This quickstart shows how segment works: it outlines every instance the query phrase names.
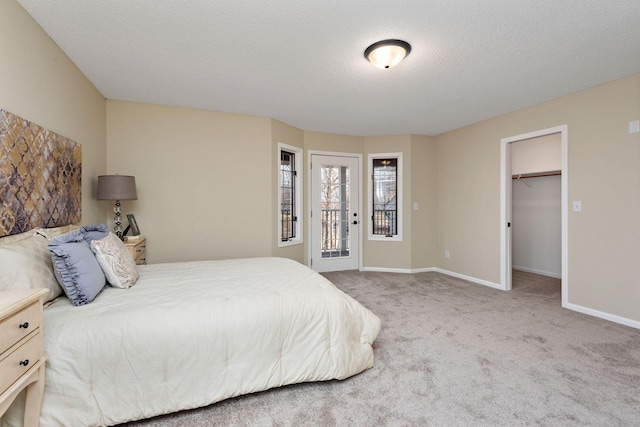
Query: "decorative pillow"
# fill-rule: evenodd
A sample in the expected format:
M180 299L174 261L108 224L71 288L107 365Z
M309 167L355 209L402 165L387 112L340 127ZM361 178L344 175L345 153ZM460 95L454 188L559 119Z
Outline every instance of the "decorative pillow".
M80 231L82 232L84 240L90 245L93 240L98 240L106 237L109 233L108 227L104 224L94 224L92 225L87 225L80 227Z
M114 287L126 289L133 285L139 277L134 258L123 242L114 233L110 232L105 238L91 241L91 248L109 283Z
M50 293L45 298L48 302L63 293L54 275L51 257L47 247L47 239L34 233L28 237L19 241L0 245L0 291L23 289L48 288Z
M55 276L69 299L76 306L87 304L94 300L106 285L105 276L88 244L84 239L82 231L78 230L49 241L48 246L53 264Z

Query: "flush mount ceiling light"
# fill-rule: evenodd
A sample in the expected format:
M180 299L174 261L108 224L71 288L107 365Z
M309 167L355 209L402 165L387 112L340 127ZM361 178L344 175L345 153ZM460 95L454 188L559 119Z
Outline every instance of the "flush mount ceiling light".
M375 66L382 69L390 68L401 62L411 51L411 45L403 40L390 39L377 42L369 46L364 53L365 58L371 62Z

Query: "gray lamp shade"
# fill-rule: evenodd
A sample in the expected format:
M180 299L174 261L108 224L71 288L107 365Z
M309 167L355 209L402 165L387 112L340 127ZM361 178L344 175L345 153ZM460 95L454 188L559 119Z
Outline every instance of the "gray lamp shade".
M104 175L102 176L98 176L97 200L137 200L137 194L135 180L135 176L117 175Z

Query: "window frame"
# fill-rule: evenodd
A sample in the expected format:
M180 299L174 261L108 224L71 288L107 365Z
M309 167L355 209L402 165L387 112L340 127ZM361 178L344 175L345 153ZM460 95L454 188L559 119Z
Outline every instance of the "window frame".
M403 189L403 152L396 152L394 153L372 153L368 155L368 180L367 203L368 208L367 223L367 232L368 240L377 241L403 241L403 236L402 232L403 228ZM383 159L396 159L397 163L396 196L397 207L396 211L397 225L397 234L392 236L388 236L377 234L373 234L373 192L374 188L373 181L373 166L374 160L381 160Z
M282 143L278 143L278 147L276 160L277 164L277 186L278 202L276 206L277 227L278 229L276 239L277 237L278 247L284 247L301 244L303 243L303 200L302 195L303 173L303 150L302 148ZM282 214L281 210L282 200L282 190L281 159L283 151L294 154L294 184L293 199L295 222L295 237L287 240L282 241Z

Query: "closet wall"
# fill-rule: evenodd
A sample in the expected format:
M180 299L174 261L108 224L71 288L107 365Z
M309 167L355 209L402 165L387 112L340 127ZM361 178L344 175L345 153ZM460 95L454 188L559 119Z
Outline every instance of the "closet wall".
M561 278L561 176L559 175L561 167L561 148L560 133L511 143L513 181L512 190L512 221L513 225L512 244L513 268L520 270Z

